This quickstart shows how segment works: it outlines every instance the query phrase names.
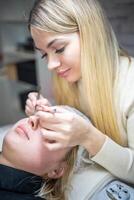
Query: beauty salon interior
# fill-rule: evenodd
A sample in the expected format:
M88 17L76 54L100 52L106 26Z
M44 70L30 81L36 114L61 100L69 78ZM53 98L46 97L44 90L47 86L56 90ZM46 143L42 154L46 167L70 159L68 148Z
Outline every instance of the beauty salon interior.
M38 87L41 86L41 91L43 95L49 99L52 103L54 102L53 98L51 82L51 75L47 69L47 65L44 60L40 60L40 53L35 50L33 42L28 27L28 20L30 11L34 3L34 0L1 0L0 3L0 149L3 139L3 138L7 131L12 125L13 123L22 118L25 117L25 103L28 93L32 91L37 91ZM130 55L134 56L134 0L99 0L103 5L114 29L116 33L118 39L123 48L127 50Z

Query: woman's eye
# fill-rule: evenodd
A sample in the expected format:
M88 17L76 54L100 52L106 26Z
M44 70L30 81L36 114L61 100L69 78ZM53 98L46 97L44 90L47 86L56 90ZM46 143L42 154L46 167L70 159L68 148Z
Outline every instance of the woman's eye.
M54 51L56 52L54 53L62 53L64 51L65 47L63 47ZM47 54L45 52L43 55L42 53L41 59L48 57L47 56Z
M48 56L47 55L46 53L42 55L41 58L42 59Z
M65 47L58 49L54 52L58 53L62 53L64 51Z

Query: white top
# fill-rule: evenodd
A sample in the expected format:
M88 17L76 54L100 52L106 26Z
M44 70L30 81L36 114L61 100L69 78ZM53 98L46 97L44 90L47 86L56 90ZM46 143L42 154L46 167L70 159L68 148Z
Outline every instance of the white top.
M120 124L122 129L122 134L126 139L128 144L128 148L120 146L108 137L105 142L101 149L95 156L90 159L95 163L93 164L88 163L84 169L78 170L78 172L74 174L71 181L71 185L70 189L68 193L69 195L68 200L89 200L94 192L96 192L102 184L106 183L110 180L114 178L112 175L116 176L118 178L122 179L127 182L134 184L134 59L132 58L130 65L128 58L121 57L120 64L120 68L118 85L116 90L117 94L115 95L119 104L119 112L121 116Z

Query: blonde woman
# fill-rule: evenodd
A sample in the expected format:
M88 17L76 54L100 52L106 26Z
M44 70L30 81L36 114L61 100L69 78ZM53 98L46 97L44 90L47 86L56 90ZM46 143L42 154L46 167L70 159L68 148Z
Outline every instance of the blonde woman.
M78 154L77 165L77 170L72 177L67 199L73 200L74 199L81 200L92 199L100 188L106 185L116 177L130 183L134 184L134 103L134 60L128 56L120 49L114 33L98 1L96 0L38 0L35 4L31 12L29 23L30 31L35 43L35 48L40 51L43 59L47 60L48 69L52 71L54 78L54 86L55 98L58 105L69 105L83 112L90 120L90 122L83 119L78 115L71 112L65 112L62 108L58 108L54 114L52 113L53 109L47 99L41 99L36 102L36 93L31 93L26 103L26 113L30 116L34 111L34 107L37 102L38 110L37 114L43 127L47 129L47 132L44 132L44 137L48 142L48 148L52 150L61 149L67 147L80 146ZM79 168L85 168L82 170Z

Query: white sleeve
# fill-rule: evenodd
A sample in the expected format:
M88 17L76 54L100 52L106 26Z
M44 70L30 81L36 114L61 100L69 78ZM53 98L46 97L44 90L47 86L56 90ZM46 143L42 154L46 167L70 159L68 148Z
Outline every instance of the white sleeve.
M128 148L123 147L119 145L111 139L108 136L104 144L101 149L92 159L94 161L105 168L106 169L111 173L117 177L126 181L134 184L134 113L128 118L127 123L127 128L128 144Z

